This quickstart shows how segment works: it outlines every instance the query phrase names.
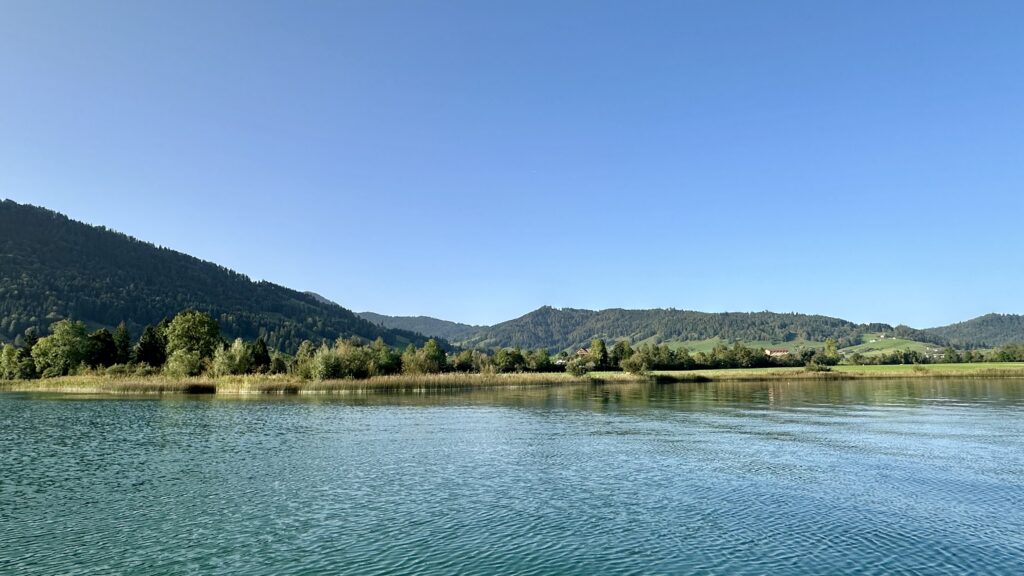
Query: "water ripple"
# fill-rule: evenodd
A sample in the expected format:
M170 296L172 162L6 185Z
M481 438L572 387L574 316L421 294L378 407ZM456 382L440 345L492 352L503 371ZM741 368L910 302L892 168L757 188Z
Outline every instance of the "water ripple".
M0 394L0 573L5 574L595 574L1015 574L1024 563L1024 409L1020 391L1005 384L891 383L868 388L864 383L585 387L436 397L416 396L252 400L177 397L110 400L16 394Z

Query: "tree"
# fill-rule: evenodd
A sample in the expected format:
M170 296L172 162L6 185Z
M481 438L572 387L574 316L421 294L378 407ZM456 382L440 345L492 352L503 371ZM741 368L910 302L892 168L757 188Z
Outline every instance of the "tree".
M838 357L837 342L833 338L829 338L825 340L824 347L824 355L828 357Z
M429 373L439 373L445 370L447 366L447 354L441 347L436 339L429 339L423 348L423 356L426 368Z
M625 360L629 359L634 353L628 340L623 339L618 341L613 347L609 355L609 362L612 367L621 367L621 363Z
M493 359L494 370L499 373L510 373L522 371L526 365L526 361L520 349L516 348L512 349L502 349L496 352Z
M410 344L403 353L401 357L402 363L402 372L410 374L431 374L443 372L447 367L447 355L435 339L429 339L422 349L417 349Z
M271 357L267 346L262 337L258 337L252 346L251 353L253 369L255 372L264 373L269 371L271 362Z
M596 338L591 341L590 358L595 365L595 369L600 370L608 367L609 361L609 357L605 341L600 338Z
M173 356L175 352L182 351L197 354L200 360L211 358L216 349L222 345L218 323L207 314L194 310L190 310L177 314L166 329L167 352L169 356Z
M541 348L530 353L526 356L527 366L528 369L535 372L549 372L553 370L555 366L551 359L550 355L547 349Z
M86 359L88 340L84 323L67 320L61 320L51 326L51 335L38 340L32 348L32 356L38 373L44 377L67 375L76 369Z
M93 368L97 368L101 367L105 368L117 363L118 355L117 344L114 337L106 328L102 328L89 335L85 361L87 365Z
M175 377L185 377L196 376L201 373L203 365L202 360L197 352L193 352L183 349L178 349L171 354L164 365L163 369L166 374Z
M640 353L634 353L621 362L621 368L627 372L634 374L646 374L650 369L650 365L646 354Z
M378 337L370 348L372 356L370 368L371 376L395 374L401 372L401 356L398 352L386 345L382 338Z
M131 337L123 320L117 326L113 335L113 339L116 350L115 364L126 364L130 362L131 358Z
M457 372L471 372L474 367L473 351L469 350L463 350L457 354L451 363L451 368Z
M17 378L18 372L18 351L12 344L5 344L0 352L0 380L13 380Z
M594 362L587 357L579 356L568 361L566 365L566 370L575 376L582 376L596 368Z
M211 364L211 370L214 376L234 375L238 375L250 373L253 368L253 359L251 354L251 350L242 339L238 338L228 347L221 347L214 354L213 360Z
M163 366L166 360L166 341L162 331L158 328L147 324L135 347L135 358L139 363L143 363L155 368Z

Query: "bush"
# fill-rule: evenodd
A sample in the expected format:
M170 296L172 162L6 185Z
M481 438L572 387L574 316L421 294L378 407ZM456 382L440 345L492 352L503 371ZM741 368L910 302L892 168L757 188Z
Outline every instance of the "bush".
M832 370L830 366L812 361L808 363L804 366L805 371L812 372L828 372Z
M566 365L566 371L567 371L575 376L582 376L595 369L596 364L587 357L578 357L569 361Z
M132 367L122 364L116 364L106 368L103 372L106 376L119 377L125 377L133 374Z
M199 353L182 349L179 349L172 353L165 364L163 369L166 374L173 377L185 377L196 376L201 373L203 366Z

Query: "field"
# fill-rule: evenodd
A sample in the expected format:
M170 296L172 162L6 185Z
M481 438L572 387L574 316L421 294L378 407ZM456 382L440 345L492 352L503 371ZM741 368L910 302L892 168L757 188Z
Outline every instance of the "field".
M856 346L848 347L840 351L846 354L860 353L865 356L876 356L898 350L903 351L913 351L928 355L935 354L941 354L943 347L935 344L891 337L881 338L879 334L863 334L862 343Z
M738 341L741 345L752 348L763 349L783 348L793 351L801 349L811 349L820 350L824 348L824 343L804 340L803 339L786 342L758 341ZM662 342L674 350L685 348L691 353L703 352L707 353L720 344L731 348L734 342L716 338L697 341L668 341ZM656 338L650 338L633 344L634 348L645 343L656 344Z

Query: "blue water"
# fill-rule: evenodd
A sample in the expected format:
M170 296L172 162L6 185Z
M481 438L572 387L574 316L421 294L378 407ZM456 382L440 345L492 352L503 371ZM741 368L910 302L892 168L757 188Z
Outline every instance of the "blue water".
M842 574L1024 574L1024 381L949 381L599 386L430 395L229 398L202 396L110 398L0 393L0 573L7 574Z

